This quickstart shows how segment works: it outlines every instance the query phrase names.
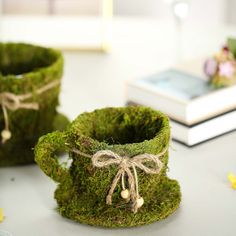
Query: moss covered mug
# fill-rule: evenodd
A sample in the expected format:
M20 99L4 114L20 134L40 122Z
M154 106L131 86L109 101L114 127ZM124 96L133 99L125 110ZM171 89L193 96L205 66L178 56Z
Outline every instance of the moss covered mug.
M55 50L27 44L17 43L0 43L0 131L1 135L0 140L0 166L30 163L34 161L34 154L32 149L40 136L59 128L63 128L68 120L65 117L57 113L56 108L58 104L58 98L63 67L63 59L61 53Z
M64 216L79 222L94 225L108 227L124 227L141 225L160 220L168 216L178 208L181 198L180 189L177 181L169 179L166 174L168 159L168 148L170 136L169 118L160 112L144 107L130 107L120 108L106 108L79 115L68 127L65 132L54 132L41 137L35 149L35 160L43 171L56 182L60 183L55 193L55 197L58 203L58 210ZM62 148L68 151L72 161L71 166L67 168L59 163L55 152Z

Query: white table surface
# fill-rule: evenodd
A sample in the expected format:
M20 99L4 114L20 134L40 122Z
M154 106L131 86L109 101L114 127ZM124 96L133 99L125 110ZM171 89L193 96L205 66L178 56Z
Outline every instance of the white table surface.
M0 170L0 208L3 208L5 216L4 222L0 224L0 230L5 230L16 236L25 236L32 235L36 236L93 235L131 235L192 236L234 236L236 232L235 226L236 220L236 191L231 188L226 176L229 171L236 173L236 132L224 136L190 149L174 142L170 151L169 168L170 166L169 176L178 180L182 190L182 202L179 210L167 219L150 225L136 228L115 230L98 228L79 224L61 217L55 209L57 205L52 195L57 185L46 176L36 165L2 168ZM146 75L169 66L175 61L174 52L175 42L173 38L174 30L170 23L166 24L149 20L120 19L115 21L114 32L114 47L111 54L65 52L65 72L62 89L60 110L73 119L81 112L107 106L122 106L125 102L125 81L131 79ZM184 32L183 58L187 59L214 52L223 41L226 36L234 33L236 28L219 26L204 29L196 27L193 28L187 25Z

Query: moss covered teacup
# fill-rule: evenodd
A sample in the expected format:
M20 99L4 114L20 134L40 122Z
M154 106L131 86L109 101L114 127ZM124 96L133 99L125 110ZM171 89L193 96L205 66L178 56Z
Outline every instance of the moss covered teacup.
M63 128L68 121L64 116L57 113L56 108L58 104L58 98L63 67L63 59L61 53L55 50L27 44L15 43L0 43L0 131L1 135L0 140L0 166L30 163L34 161L34 154L32 149L35 145L39 137L58 128Z
M108 227L126 227L147 224L165 218L178 208L181 198L180 189L177 181L169 179L166 175L170 134L169 120L163 113L144 107L130 107L121 108L106 108L79 115L64 132L54 132L41 137L35 149L35 160L43 171L47 175L60 184L55 193L55 197L58 203L58 210L64 216L79 222L94 225ZM67 168L59 163L56 156L56 151L63 148L68 151L72 161L71 167Z

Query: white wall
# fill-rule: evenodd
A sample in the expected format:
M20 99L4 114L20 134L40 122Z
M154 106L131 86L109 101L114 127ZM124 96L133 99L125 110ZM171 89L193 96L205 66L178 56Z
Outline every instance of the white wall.
M32 14L47 14L48 12L48 0L37 0L37 3L31 0L1 0L2 4L2 6L4 13L17 14L17 13Z
M114 10L115 14L122 15L132 15L153 16L157 17L161 19L167 19L170 15L170 11L167 4L165 0L114 0ZM226 13L228 0L190 0L190 4L191 4L189 20L207 23L212 23L216 24L218 23L222 23L226 21ZM230 0L235 3L236 3L236 0Z
M236 0L228 0L227 9L228 14L227 21L229 23L231 23L236 24Z
M144 16L154 16L162 18L162 17L166 17L167 14L169 14L169 10L164 0L113 0L114 2L114 13L118 15L125 15Z
M189 0L191 4L190 13L188 20L191 21L217 24L226 22L236 24L236 0ZM165 3L169 0L114 0L114 12L116 15L131 16L147 16L156 17L164 20L172 18L170 7ZM48 4L50 0L0 0L0 2L4 2L4 9L6 13L38 14L47 14L49 11ZM82 10L92 14L94 13L94 4L97 8L97 4L103 0L51 0L54 4L54 13L71 14L81 14Z
M11 14L48 14L50 11L50 2L52 7L52 12L55 14L84 14L95 15L99 13L102 0L0 0L0 2L2 2L4 13Z

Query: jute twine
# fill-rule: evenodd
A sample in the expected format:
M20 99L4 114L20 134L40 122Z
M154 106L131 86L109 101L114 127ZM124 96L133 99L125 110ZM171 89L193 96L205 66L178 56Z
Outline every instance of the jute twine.
M166 146L159 154L155 155L146 153L137 155L132 157L121 156L109 150L102 150L97 152L93 155L89 155L82 152L75 148L72 148L71 151L75 153L86 157L90 157L92 159L92 163L94 167L101 168L107 167L112 165L116 165L118 170L111 184L110 189L106 198L106 204L111 205L112 203L112 196L114 191L118 183L121 179L121 183L122 189L121 196L131 202L131 210L136 214L138 210L143 204L144 200L139 194L139 190L138 177L136 167L148 174L159 174L162 169L164 165L159 158L167 152L168 148ZM126 189L125 184L125 177L127 176L128 185L128 189ZM153 167L149 167L152 162Z
M55 80L38 89L32 93L32 92L24 94L17 95L13 93L5 92L0 93L0 104L2 107L4 119L4 129L1 133L2 137L2 143L4 143L9 139L11 138L11 133L9 129L9 121L8 110L13 111L15 111L19 109L26 109L39 110L39 104L36 102L23 102L26 100L32 98L34 94L39 95L59 85L60 84L60 80Z

